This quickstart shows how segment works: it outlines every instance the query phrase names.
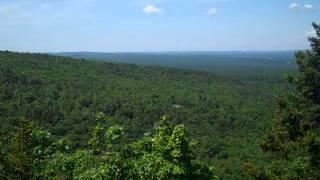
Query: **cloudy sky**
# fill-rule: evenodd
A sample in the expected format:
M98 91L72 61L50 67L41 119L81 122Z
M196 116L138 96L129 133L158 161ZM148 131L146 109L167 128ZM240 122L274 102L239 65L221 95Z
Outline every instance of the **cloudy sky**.
M0 0L0 50L28 51L37 52L78 51L101 51L105 52L124 51L179 51L234 50L278 50L301 49L309 47L305 37L314 34L310 25L312 21L320 22L320 0L192 0Z

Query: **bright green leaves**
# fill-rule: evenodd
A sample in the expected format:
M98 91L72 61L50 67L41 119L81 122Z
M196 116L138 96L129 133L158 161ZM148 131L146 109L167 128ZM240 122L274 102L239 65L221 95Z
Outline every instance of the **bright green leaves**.
M196 179L202 177L207 177L214 178L213 173L213 169L206 166L201 166L196 163L192 163L192 159L194 158L191 153L191 145L195 145L194 141L189 141L184 125L178 125L171 129L169 121L164 115L161 119L157 127L157 132L154 136L150 137L149 135L145 136L144 139L135 144L137 155L141 155L134 164L136 174L139 179ZM202 171L203 169L207 169L207 171Z
M48 163L45 170L45 177L47 178L60 179L70 179L78 177L81 177L82 174L87 171L88 168L96 166L97 159L96 158L91 151L80 150L76 152L71 154L62 153L58 152L54 154L50 157L51 159Z
M177 125L172 128L168 119L164 117L162 117L156 129L156 133L152 135L148 133L141 139L135 142L128 143L123 128L119 126L107 126L108 119L102 112L96 115L96 126L93 130L89 148L82 150L73 151L66 145L64 140L60 140L54 143L50 140L51 135L48 131L39 129L29 121L22 121L10 144L10 148L6 156L5 162L10 162L10 166L5 167L7 174L0 174L11 178L26 179L40 178L45 179L212 179L216 178L213 173L214 169L209 166L202 166L193 160L194 158L191 153L191 146L194 147L195 143L188 138L184 125Z
M184 125L178 125L172 128L168 119L164 117L162 117L156 129L156 134L152 135L148 133L141 139L132 143L126 143L123 127L118 126L106 127L107 118L100 112L96 119L97 125L93 130L92 138L90 142L94 151L87 150L69 154L56 154L49 168L55 170L52 172L64 172L60 177L72 177L78 179L168 179L199 179L203 177L210 179L216 178L213 174L213 167L203 166L195 162L192 162L193 158L190 147L196 143L189 141ZM53 175L59 177L59 173Z
M177 177L188 177L188 173L192 174L191 164L189 154L190 152L184 127L183 125L179 125L172 129L169 125L169 121L166 117L162 117L157 128L157 134L150 139L147 135L144 142L149 142L152 148L151 151L146 151L142 153L137 152L143 156L137 160L139 165L140 166L136 166L139 178L156 179L165 179ZM141 141L139 144L142 145Z
M96 116L96 121L97 125L93 130L92 137L89 141L89 143L92 147L96 153L100 153L104 151L111 151L113 147L114 148L115 148L122 143L122 140L124 140L124 131L122 127L116 125L111 127L107 127L107 123L108 119L103 113L98 113Z

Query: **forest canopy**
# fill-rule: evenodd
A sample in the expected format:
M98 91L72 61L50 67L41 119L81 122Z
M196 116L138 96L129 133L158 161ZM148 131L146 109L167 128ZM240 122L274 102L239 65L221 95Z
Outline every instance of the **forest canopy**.
M274 68L264 75L241 71L247 75L236 78L205 72L156 67L109 63L31 53L0 52L0 122L1 126L0 161L0 177L4 179L180 179L243 179L251 178L258 179L318 179L320 163L319 117L320 111L320 48L320 25L313 24L317 36L309 38L312 50L296 53L298 72L294 75L287 75L288 84L281 77L274 76Z

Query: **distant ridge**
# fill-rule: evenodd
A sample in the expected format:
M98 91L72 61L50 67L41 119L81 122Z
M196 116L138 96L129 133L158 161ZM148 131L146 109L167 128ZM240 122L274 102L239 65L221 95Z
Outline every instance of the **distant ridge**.
M107 62L124 63L153 66L160 66L207 71L216 71L222 68L231 68L233 67L246 69L271 68L291 69L295 68L294 61L294 50L288 50L284 51L199 51L177 52L125 52L121 53L113 52L103 53L105 52L70 52L50 53L54 55L85 59L107 61Z

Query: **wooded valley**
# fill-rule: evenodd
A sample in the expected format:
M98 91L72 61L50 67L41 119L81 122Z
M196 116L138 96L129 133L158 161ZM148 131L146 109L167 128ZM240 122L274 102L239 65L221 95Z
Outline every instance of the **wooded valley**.
M219 73L197 70L187 70L168 67L146 66L85 60L53 55L4 51L0 51L0 131L1 135L0 152L0 178L7 179L249 179L320 179L320 138L319 134L320 86L320 67L319 48L320 26L313 24L318 36L310 39L312 50L296 53L297 68L268 69L262 74L246 66L231 76L226 73Z

